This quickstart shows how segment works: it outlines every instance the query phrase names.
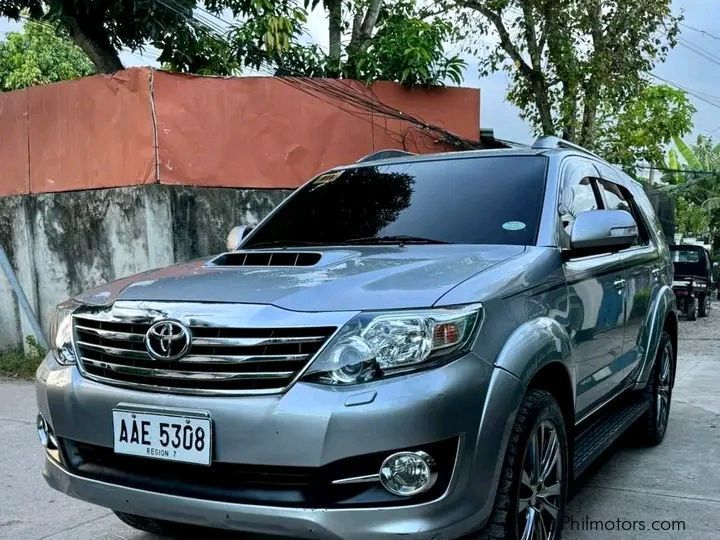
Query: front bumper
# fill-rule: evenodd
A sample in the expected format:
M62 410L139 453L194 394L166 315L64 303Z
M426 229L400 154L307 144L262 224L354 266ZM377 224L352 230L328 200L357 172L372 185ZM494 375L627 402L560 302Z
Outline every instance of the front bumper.
M434 500L415 504L410 498L404 506L313 508L239 503L175 495L138 486L119 485L75 474L48 456L43 474L51 486L69 495L122 512L211 527L304 538L380 539L404 534L414 538L455 538L483 524L490 513L508 436L523 389L520 381L471 354L441 368L353 387L335 388L299 383L282 395L234 397L183 396L142 392L104 385L83 378L75 367L62 367L49 356L38 371L37 393L39 409L58 437L104 447L113 447L111 411L120 403L209 411L214 425L213 462L284 467L318 467L355 456L417 446L450 438L459 440L456 462L446 491Z

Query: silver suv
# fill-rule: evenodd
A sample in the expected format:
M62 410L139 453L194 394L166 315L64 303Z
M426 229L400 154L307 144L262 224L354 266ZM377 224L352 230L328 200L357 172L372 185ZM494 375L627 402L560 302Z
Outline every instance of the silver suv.
M560 538L565 500L572 481L627 428L645 444L661 443L666 430L675 370L677 331L670 256L657 219L640 185L596 156L559 139L545 137L529 148L426 155L375 156L324 173L300 188L252 231L235 231L228 253L119 280L78 296L58 308L54 326L54 346L37 373L38 431L46 452L44 475L50 485L68 495L110 508L122 520L139 529L179 536L199 526L309 538L373 540L396 538Z

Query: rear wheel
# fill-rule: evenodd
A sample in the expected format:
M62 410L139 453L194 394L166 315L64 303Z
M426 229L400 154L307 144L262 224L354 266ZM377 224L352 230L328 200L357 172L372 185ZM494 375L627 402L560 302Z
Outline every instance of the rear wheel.
M698 296L698 317L707 317L710 305L710 294L703 294Z
M692 321L696 321L698 314L698 298L688 298L686 302L685 313L687 320Z
M667 428L672 395L673 362L674 356L672 342L668 333L663 331L661 338L658 351L648 385L644 391L650 404L650 409L638 420L637 442L650 446L659 444L663 441Z
M570 473L568 466L568 448L564 417L557 402L548 391L532 389L527 393L519 409L507 449L500 481L492 514L485 528L474 535L466 537L479 540L518 539L525 540L559 540L561 536L561 527Z

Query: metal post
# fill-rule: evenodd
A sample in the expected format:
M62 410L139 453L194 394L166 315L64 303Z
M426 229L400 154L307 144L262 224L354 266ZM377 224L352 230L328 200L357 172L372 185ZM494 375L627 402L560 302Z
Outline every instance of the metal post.
M0 267L4 272L17 301L25 315L39 344L45 349L48 350L48 342L43 332L40 324L24 292L4 249L0 245Z

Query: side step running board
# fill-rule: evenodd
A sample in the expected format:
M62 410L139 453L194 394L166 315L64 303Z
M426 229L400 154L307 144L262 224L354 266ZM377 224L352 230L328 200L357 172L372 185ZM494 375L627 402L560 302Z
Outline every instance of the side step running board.
M576 437L574 448L574 475L577 479L599 455L607 449L635 422L651 407L646 397L642 396L626 403L620 408L616 408L589 426Z

